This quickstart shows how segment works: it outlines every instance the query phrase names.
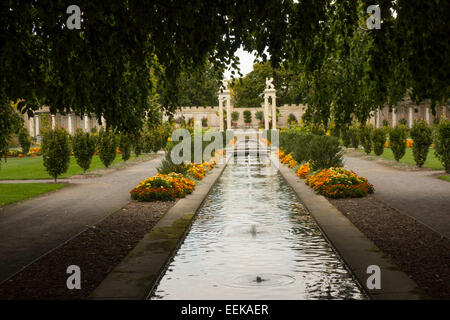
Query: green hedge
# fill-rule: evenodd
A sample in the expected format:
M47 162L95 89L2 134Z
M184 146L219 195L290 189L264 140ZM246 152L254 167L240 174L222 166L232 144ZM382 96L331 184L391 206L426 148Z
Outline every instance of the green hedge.
M450 120L442 120L438 125L436 129L434 137L435 149L435 153L442 163L446 172L450 173Z
M325 168L342 166L342 161L343 153L337 137L307 133L296 130L289 130L280 133L280 148L283 152L292 154L293 159L299 163L309 162L313 171L319 170Z

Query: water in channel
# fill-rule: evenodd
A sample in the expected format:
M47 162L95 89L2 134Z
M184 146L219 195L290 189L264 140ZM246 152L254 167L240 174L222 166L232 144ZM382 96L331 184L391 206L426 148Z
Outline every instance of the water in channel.
M315 222L266 156L244 155L229 163L200 210L188 234L152 295L151 299L247 299L251 300L266 299L362 299L366 298L322 234Z

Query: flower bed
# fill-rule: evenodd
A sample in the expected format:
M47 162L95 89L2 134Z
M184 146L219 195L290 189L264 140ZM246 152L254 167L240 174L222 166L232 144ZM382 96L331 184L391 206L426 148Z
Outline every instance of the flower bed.
M281 163L284 164L286 164L290 167L288 168L293 168L297 166L299 164L293 159L291 154L286 154L280 150L279 149L277 155L279 158Z
M224 150L218 150L215 155L215 157L209 159L209 162L203 162L202 164L192 163L187 164L188 168L188 177L178 173L162 174L159 173L143 181L136 187L130 191L131 197L133 200L144 201L172 201L178 198L183 198L188 194L192 193L195 188L195 180L201 180L206 176L207 172L213 169L224 154Z
M306 164L301 165L296 172L296 175L300 177L302 179L306 179L310 171L310 167L309 163L304 163Z
M207 169L205 168L203 164L191 163L189 163L187 164L188 168L188 174L197 180L201 180L205 177L207 173Z
M173 173L166 175L157 173L158 174L143 181L136 187L130 191L131 197L133 200L144 201L172 201L178 198L182 198L191 193L195 188L195 181L185 177L181 174Z
M332 167L328 169L324 169L316 173L309 175L306 180L305 183L314 189L319 194L332 198L357 197L362 197L374 192L374 188L372 184L370 184L366 178L360 177L351 171L341 168Z
M26 154L20 151L13 150L9 150L7 153L7 157L11 158L18 157L24 157L29 156L33 157L41 155L41 148L39 147L32 147L34 148L30 148L28 153Z

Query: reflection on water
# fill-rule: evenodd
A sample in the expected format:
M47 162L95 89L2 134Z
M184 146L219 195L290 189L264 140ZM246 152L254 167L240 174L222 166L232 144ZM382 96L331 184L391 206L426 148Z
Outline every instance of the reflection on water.
M364 299L365 297L322 235L316 224L296 198L292 191L266 157L260 159L251 155L237 159L237 163L230 162L220 179L206 200L185 240L167 270L153 294L152 299Z

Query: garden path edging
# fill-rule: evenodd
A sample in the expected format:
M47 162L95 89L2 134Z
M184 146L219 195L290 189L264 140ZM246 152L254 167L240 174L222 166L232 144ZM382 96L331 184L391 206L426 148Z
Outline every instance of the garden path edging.
M188 230L195 215L202 205L209 193L220 177L230 158L229 154L224 156L223 163L220 160L218 166L207 175L195 189L193 193L178 201L158 222L153 228L124 259L102 282L90 295L90 299L118 299L141 300L147 298L173 254L181 243Z
M336 208L324 197L317 194L308 186L290 169L280 163L279 171L285 180L308 210L315 220L323 233L342 258L349 269L369 296L373 299L378 300L414 300L427 298L426 296L416 283L412 280L396 266L379 250L374 243L370 240L357 228ZM371 265L376 265L380 267L381 273L381 289L368 289L366 283L369 275L366 268ZM276 163L278 160L274 154L270 157L272 162Z

